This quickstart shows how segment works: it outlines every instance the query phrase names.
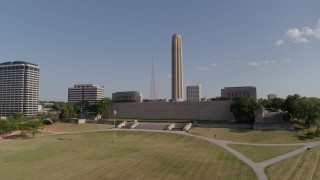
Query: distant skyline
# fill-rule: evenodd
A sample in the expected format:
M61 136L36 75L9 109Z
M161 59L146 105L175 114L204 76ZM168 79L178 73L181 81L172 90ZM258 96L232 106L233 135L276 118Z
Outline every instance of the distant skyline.
M287 95L297 93L302 96L315 97L320 97L320 84L318 79L320 75L320 0L282 0L259 1L249 0L240 1L210 0L195 1L187 0L170 0L158 1L140 0L132 1L126 0L90 1L78 0L58 1L46 0L12 0L0 2L0 63L10 61L24 61L40 65L40 100L60 100L67 101L68 93L68 87L77 84L96 84L105 86L105 95L110 98L113 92L122 91L138 91L143 93L144 98L149 98L152 63L152 56L154 61L156 86L158 98L171 98L171 36L176 33L181 34L183 39L183 85L194 83L200 83L202 87L202 97L210 98L220 96L221 88L239 86L257 86L258 98L267 98L267 94L276 94L284 99Z

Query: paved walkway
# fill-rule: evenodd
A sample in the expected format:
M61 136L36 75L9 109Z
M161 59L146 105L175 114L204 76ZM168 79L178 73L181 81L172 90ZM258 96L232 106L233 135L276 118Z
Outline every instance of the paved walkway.
M281 144L263 144L245 143L241 143L229 141L221 140L205 137L184 132L185 131L176 131L156 130L134 129L116 129L116 131L136 131L157 132L177 134L180 134L197 138L205 140L215 144L223 148L231 153L240 159L252 168L256 174L259 180L266 180L268 179L265 173L265 168L271 165L280 161L296 155L308 150L308 148L312 148L317 146L320 145L320 141L313 142L307 143L303 143ZM248 158L244 156L244 155L233 149L228 146L230 144L255 145L256 146L282 146L299 145L304 146L300 148L290 152L271 159L264 161L265 162L256 163L252 161ZM53 134L49 134L43 135L41 136L47 136L59 134L80 133L90 132L107 131L114 131L114 129L107 129L105 130L98 130L71 132L44 131L44 132L51 133ZM9 140L0 139L0 143L8 141Z
M258 177L259 180L266 180L268 179L265 173L265 168L271 165L280 161L296 155L301 153L305 151L307 151L308 148L312 148L316 146L320 145L320 141L307 143L303 143L283 144L264 144L244 143L240 143L228 141L214 139L196 135L186 133L186 135L206 140L220 146L234 155L250 166L255 172ZM237 151L229 147L228 144L241 144L245 145L266 146L279 146L288 145L286 146L295 145L299 145L304 146L298 149L285 154L279 156L268 160L263 162L257 163L254 162Z
M132 129L128 131L147 131L170 133L181 134L205 140L215 144L223 148L231 153L240 159L245 163L247 164L253 169L257 176L259 180L267 180L268 178L265 173L265 168L271 165L280 161L296 155L301 153L305 151L307 151L308 148L312 148L317 146L320 145L320 141L307 143L303 143L281 144L265 144L245 143L241 143L229 141L215 139L201 136L188 133L181 131L169 131L147 130L138 130ZM259 146L283 146L300 145L304 147L302 147L293 151L268 160L263 162L257 163L254 162L239 152L233 149L228 146L230 144L252 145ZM117 129L117 131L121 131L122 129ZM127 130L123 129L124 132L129 130L125 129Z

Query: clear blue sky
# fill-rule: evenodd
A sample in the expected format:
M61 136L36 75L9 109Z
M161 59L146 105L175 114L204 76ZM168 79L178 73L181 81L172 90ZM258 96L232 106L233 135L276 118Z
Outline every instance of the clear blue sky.
M78 0L11 0L9 1L0 1L0 62L11 61L25 61L38 64L41 68L40 77L40 100L67 100L67 88L77 83L93 83L105 86L106 96L110 97L113 92L120 91L136 90L142 92L145 98L149 98L150 94L151 74L151 61L154 57L156 84L159 98L171 98L171 82L169 78L171 71L171 36L175 33L181 34L183 39L184 84L189 83L202 83L202 96L209 97L220 96L220 89L227 86L256 86L258 91L258 97L265 98L270 93L274 93L281 97L296 93L305 96L310 96L320 97L320 0L270 0L266 1L246 0L241 1L231 0L202 0L198 1L184 0L175 1L171 0L88 0L84 1Z

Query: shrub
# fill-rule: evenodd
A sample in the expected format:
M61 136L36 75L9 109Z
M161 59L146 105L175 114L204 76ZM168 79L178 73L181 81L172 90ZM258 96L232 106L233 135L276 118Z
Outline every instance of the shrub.
M291 114L285 113L287 114L283 114L282 119L287 122L289 122L293 119L292 118Z
M307 139L314 139L315 135L315 132L311 131L308 131L306 135L307 137Z
M315 138L316 137L320 137L320 129L317 129L314 133Z

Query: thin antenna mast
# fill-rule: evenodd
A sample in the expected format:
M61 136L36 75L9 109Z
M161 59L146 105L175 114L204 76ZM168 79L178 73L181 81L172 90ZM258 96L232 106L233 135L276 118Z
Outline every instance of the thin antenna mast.
M151 81L150 96L150 100L156 100L157 98L156 87L155 80L155 76L154 63L153 56L152 59L152 66L151 77Z

